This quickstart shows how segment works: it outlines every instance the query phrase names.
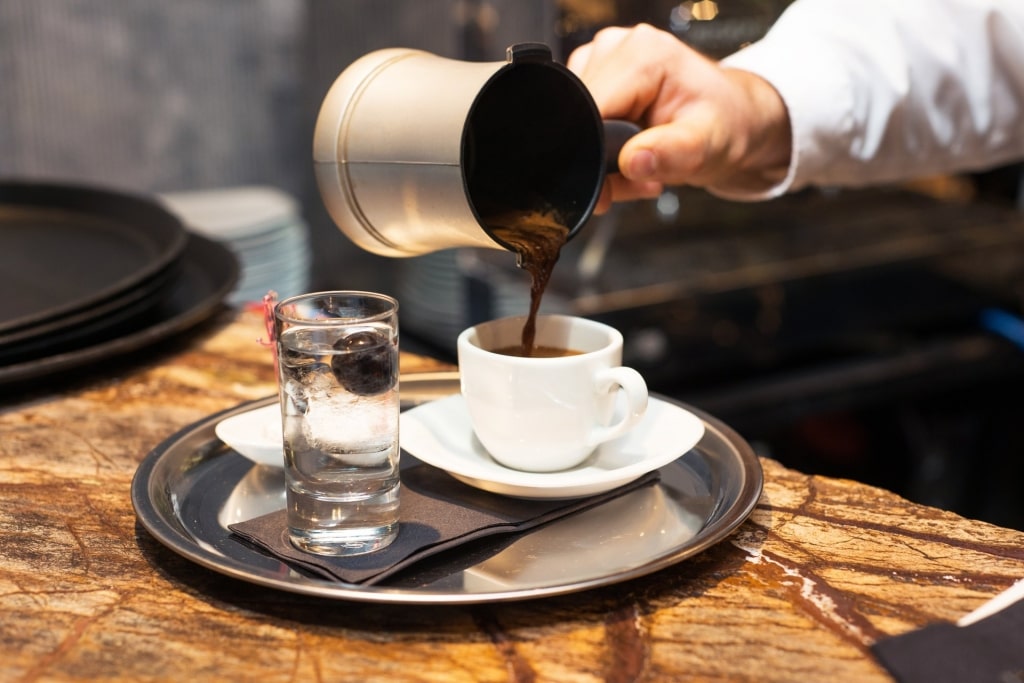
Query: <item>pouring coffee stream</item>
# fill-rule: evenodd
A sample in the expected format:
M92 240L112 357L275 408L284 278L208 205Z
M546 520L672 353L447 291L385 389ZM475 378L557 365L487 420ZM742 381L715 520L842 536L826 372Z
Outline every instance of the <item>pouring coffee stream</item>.
M517 265L528 272L531 278L530 305L522 334L520 356L529 357L533 352L537 316L542 298L559 257L561 250L569 237L569 229L551 212L545 213L535 211L512 213L488 218L488 223L495 235L511 247L516 256Z
M502 248L516 253L516 263L531 275L531 305L523 337L524 348L532 348L535 316L562 246L578 232L592 214L607 173L616 171L618 153L625 141L640 129L625 121L603 121L587 88L569 69L553 61L549 47L534 42L509 46L504 62L462 62L411 49L377 50L355 61L339 76L324 98L314 133L314 167L324 205L340 229L362 249L385 256L408 257L454 247Z
M483 221L491 233L515 253L517 266L527 271L531 276L530 304L522 335L520 354L525 357L533 355L537 316L543 295L546 290L562 248L571 236L570 231L555 209L509 212L486 216ZM639 131L638 127L630 121L603 121L605 174L618 173L618 155L625 142Z

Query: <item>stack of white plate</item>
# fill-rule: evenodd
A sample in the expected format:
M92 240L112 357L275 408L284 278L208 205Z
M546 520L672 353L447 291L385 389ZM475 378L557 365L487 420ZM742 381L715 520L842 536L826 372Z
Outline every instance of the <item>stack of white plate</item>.
M302 219L298 203L292 196L273 187L252 186L221 189L166 193L159 196L167 208L177 215L190 230L225 244L233 251L240 263L239 283L227 299L232 303L239 304L260 301L269 290L275 290L281 298L305 292L309 286L311 259L308 227Z

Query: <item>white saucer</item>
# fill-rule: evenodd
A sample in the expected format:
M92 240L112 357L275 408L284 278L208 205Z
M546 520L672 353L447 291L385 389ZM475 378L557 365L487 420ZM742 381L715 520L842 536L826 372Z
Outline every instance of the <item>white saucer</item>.
M222 441L240 454L259 464L277 467L284 467L283 441L280 406L276 401L268 405L241 413L221 420L215 427L216 436Z
M495 462L474 435L465 403L461 395L456 394L411 409L401 414L400 439L402 448L424 462L444 470L465 484L494 493L525 498L569 498L593 495L625 484L680 457L696 445L704 434L704 421L679 406L651 397L645 415L640 424L624 436L601 445L584 463L572 469L550 473L532 473L510 469Z

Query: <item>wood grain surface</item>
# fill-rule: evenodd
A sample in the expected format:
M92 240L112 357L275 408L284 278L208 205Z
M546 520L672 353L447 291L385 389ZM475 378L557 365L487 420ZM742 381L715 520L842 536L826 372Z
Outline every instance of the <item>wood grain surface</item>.
M191 335L117 363L32 389L0 390L0 681L169 680L347 681L658 681L663 680L888 681L867 648L876 640L937 621L957 619L1024 576L1024 534L913 504L885 491L848 481L809 476L764 459L765 490L754 513L731 538L694 558L645 578L588 592L529 602L450 607L356 604L283 593L231 579L198 566L161 546L136 522L130 499L130 481L141 458L175 431L214 412L275 392L270 353L258 343L262 320L254 313L229 313ZM442 368L427 359L404 356L403 373Z

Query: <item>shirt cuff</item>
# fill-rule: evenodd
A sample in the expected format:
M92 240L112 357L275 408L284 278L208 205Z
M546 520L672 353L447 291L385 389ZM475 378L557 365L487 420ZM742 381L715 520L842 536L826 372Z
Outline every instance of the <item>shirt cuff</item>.
M811 51L781 49L773 48L765 38L720 61L723 67L747 71L763 78L775 88L786 106L790 118L792 143L790 165L784 178L774 186L758 192L739 192L708 189L714 194L724 198L751 201L769 199L803 188L820 176L830 156L829 150L849 141L855 135L853 90L847 78L847 69L827 59L827 50ZM818 84L816 88L806 88L807 81ZM828 131L827 137L820 133L824 130Z

